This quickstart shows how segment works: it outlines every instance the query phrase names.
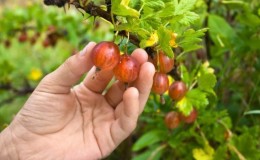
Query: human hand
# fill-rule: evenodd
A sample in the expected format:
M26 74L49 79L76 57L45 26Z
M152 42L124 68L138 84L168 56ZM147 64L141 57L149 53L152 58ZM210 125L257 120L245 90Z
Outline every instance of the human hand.
M0 139L0 144L4 145L9 144L10 148L0 152L0 159L8 159L7 155L11 159L46 159L51 160L66 159L70 160L93 159L100 159L107 156L125 139L129 136L131 132L135 129L138 117L143 110L149 95L153 80L154 68L152 64L147 61L148 57L145 51L141 49L136 49L132 55L140 62L141 67L138 79L125 90L124 84L117 81L113 83L106 93L103 93L113 76L113 71L101 71L96 75L94 79L92 78L95 74L95 69L91 61L90 55L95 43L91 42L79 53L71 57L55 71L44 78L37 87L13 121L1 134ZM79 84L73 87L87 71L88 73L84 80ZM9 151L13 153L12 155L8 154Z

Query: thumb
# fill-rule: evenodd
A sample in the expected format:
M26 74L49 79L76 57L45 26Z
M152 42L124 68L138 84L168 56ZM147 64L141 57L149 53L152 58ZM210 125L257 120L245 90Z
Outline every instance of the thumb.
M90 42L83 50L67 59L65 62L54 71L46 76L45 76L36 89L36 90L45 92L54 93L69 93L72 86L79 81L79 80L83 74L89 71L93 65L92 61L91 60L91 52L92 50L96 44L94 42Z

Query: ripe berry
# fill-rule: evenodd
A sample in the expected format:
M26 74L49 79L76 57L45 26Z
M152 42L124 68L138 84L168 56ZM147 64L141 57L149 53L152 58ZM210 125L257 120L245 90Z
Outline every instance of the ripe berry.
M167 113L164 120L165 124L167 127L167 128L172 129L177 128L179 126L180 120L179 114L176 112L172 111L168 113Z
M126 54L125 54L121 56L120 59L119 63L117 64L113 71L116 78L120 81L125 83L129 83L135 81L137 78L139 73L140 67L140 66L137 60L130 56Z
M23 32L19 35L18 40L21 44L22 43L26 41L27 41L28 37L26 32Z
M181 115L180 117L183 122L184 120L184 122L189 124L194 122L196 119L198 114L196 110L194 108L193 111L189 114L191 115L186 116L182 114Z
M112 70L119 62L120 56L120 52L119 48L116 44L112 42L108 42L104 41L99 43L93 48L91 57L92 59L93 64L97 67L97 70Z
M11 46L11 41L7 39L4 41L4 45L7 49L8 48Z
M153 83L152 90L153 92L159 94L161 97L161 103L163 104L165 103L164 99L162 95L168 90L169 85L169 81L167 75L164 73L156 72L154 75L153 79Z
M50 46L51 44L51 42L49 38L45 38L43 42L42 43L43 47L46 48Z
M157 54L159 55L156 55L155 60L156 65L155 66L159 65L158 66L159 71L163 73L167 73L171 71L173 69L174 65L174 59L172 59L167 56L161 51Z
M173 82L169 88L169 95L172 99L177 101L180 100L186 95L187 89L186 84L185 86L184 82L180 81L176 81L174 82Z

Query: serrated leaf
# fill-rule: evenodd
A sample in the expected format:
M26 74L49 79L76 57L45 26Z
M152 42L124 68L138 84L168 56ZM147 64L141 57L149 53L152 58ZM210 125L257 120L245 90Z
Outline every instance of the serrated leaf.
M189 115L190 113L193 109L193 107L197 108L201 108L205 107L209 104L206 93L198 89L193 89L189 91L188 91L185 97L181 100L176 103L176 107L185 115Z
M188 25L199 19L199 15L193 12L187 11L182 17L180 20L181 21L177 21L181 24Z
M192 9L195 4L197 0L175 0L173 1L174 3L175 8L174 13L175 15L179 15L183 14Z
M156 9L157 10L165 7L165 5L163 1L161 0L142 0L144 6L146 6L150 8Z
M191 51L196 50L202 47L199 43L202 41L201 37L204 36L204 35L207 30L207 28L204 28L196 31L192 29L190 29L186 30L183 34L178 37L180 38L177 38L177 42L179 46L183 48L184 52L183 50L184 53Z
M130 0L113 0L111 1L112 5L112 13L116 15L123 16L127 16L134 17L138 18L140 14L138 11L130 7L129 8L129 4Z
M145 134L140 138L139 139L133 146L132 150L134 151L138 151L148 146L163 140L165 139L165 133L166 135L165 131L159 130L153 130Z
M170 45L171 37L172 39L171 34L172 34L171 31L167 30L165 27L161 26L162 27L159 27L158 31L159 43L158 41L160 49L164 51L164 52L168 57L173 58L174 56L173 51Z
M190 101L190 100L185 97L183 98L179 101L177 102L176 106L180 112L187 116L188 115L190 114L193 109L193 105Z
M216 77L215 75L211 73L206 73L208 74L202 74L202 75L198 77L198 85L200 89L204 90L208 91L206 90L210 90L215 86L217 79L216 81Z

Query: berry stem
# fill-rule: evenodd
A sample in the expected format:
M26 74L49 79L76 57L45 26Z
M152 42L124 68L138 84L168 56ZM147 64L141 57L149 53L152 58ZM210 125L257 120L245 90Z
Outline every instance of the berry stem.
M160 95L160 100L161 104L165 104L165 100L163 95Z

